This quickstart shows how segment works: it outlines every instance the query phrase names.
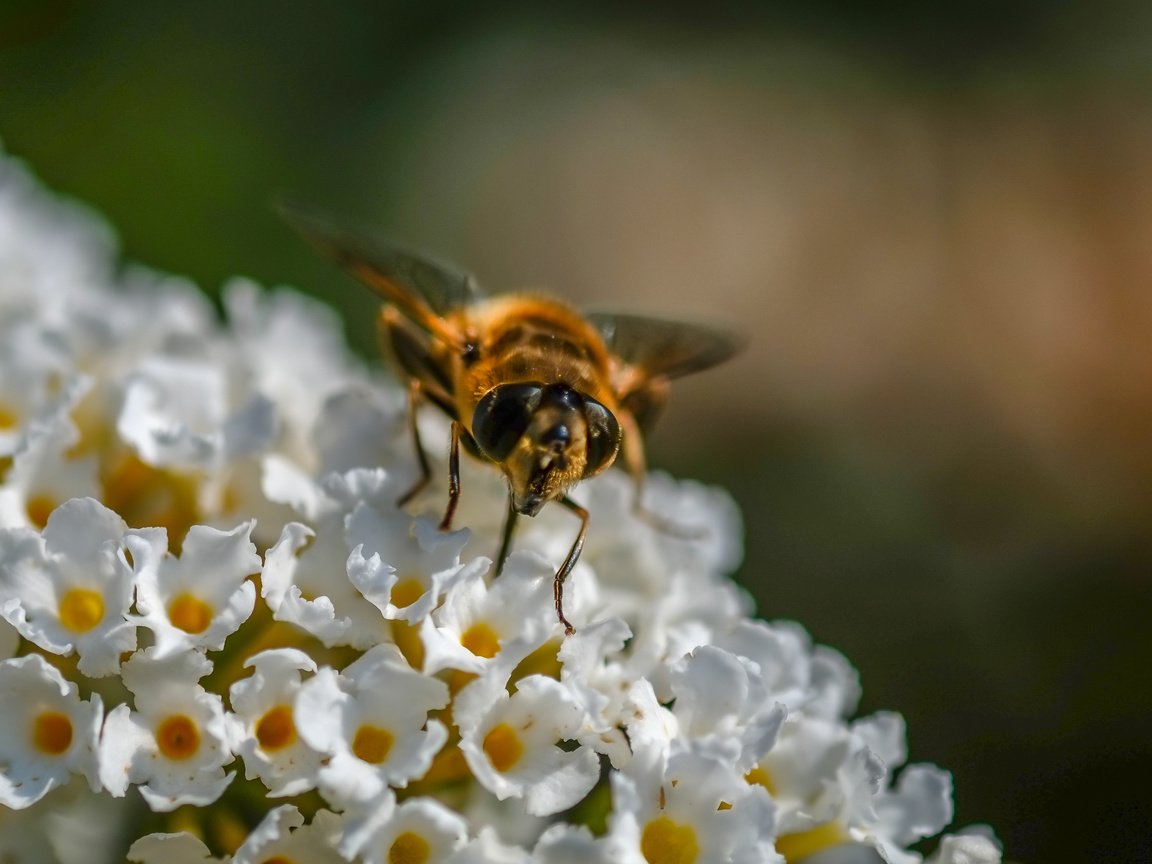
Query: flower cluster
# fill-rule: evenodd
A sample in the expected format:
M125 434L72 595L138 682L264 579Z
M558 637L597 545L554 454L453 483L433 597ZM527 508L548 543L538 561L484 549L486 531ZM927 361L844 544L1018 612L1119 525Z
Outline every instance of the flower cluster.
M560 507L525 522L499 579L492 565L507 504L498 472L465 464L458 531L437 530L444 491L432 488L407 511L395 504L417 475L400 387L377 380L348 354L332 312L299 295L235 281L223 293L223 316L190 284L141 269L117 270L111 239L97 218L45 195L15 161L0 160L0 773L0 860L15 862L437 862L797 863L834 847L900 864L923 860L913 846L951 821L951 777L931 765L906 765L903 722L892 712L852 719L860 693L856 673L840 653L813 644L799 625L754 620L748 596L729 578L741 555L739 514L723 492L656 474L647 483L648 506L669 520L700 529L684 536L657 531L633 514L631 484L622 472L607 472L574 493L591 514L587 543L565 593L576 634L565 637L552 605L552 577L578 526ZM932 860L992 864L1001 858L988 834L944 837ZM421 416L424 441L446 440L443 422Z

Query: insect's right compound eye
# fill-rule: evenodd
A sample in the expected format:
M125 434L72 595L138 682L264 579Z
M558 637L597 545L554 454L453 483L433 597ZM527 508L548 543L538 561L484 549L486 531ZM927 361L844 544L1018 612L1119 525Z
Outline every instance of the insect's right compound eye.
M472 435L483 454L493 461L502 462L507 458L518 441L524 434L540 401L542 385L517 383L500 385L488 392L477 405L472 420Z

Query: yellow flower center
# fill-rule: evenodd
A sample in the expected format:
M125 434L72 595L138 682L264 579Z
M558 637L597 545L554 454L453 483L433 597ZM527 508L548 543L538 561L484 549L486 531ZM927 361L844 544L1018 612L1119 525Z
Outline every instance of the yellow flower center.
M406 578L401 580L392 588L390 602L398 608L405 608L418 600L425 592L425 588L422 582L415 578Z
M760 766L756 766L746 774L744 779L751 785L760 785L766 789L773 797L778 797L778 790L773 780L767 770Z
M399 619L389 621L392 638L394 642L412 668L419 670L423 668L425 652L423 642L420 635L420 625L407 622Z
M164 719L156 729L156 739L160 752L167 758L178 761L193 757L199 749L200 733L194 721L185 715L173 715Z
M366 724L358 728L352 743L352 751L360 759L371 764L380 764L387 759L395 738L389 730Z
M1 403L0 404L0 430L5 430L12 429L19 425L19 415L15 410Z
M292 707L288 705L278 705L266 712L256 724L255 734L259 744L265 751L274 751L283 749L292 745L297 740Z
M25 506L26 513L31 524L41 531L45 527L49 517L58 504L55 498L46 494L37 494L29 497Z
M429 861L431 853L430 844L421 836L412 832L403 832L394 840L388 851L388 864L425 864Z
M461 635L461 645L478 657L491 658L498 653L500 646L500 640L498 634L487 624L483 622L477 622L470 627Z
M830 822L810 830L781 836L776 839L776 850L790 863L800 861L828 848L845 843L850 839L838 823Z
M32 738L34 747L42 753L55 756L66 752L71 744L73 736L73 729L71 721L67 715L54 711L44 711L33 720Z
M81 588L73 588L68 590L61 599L59 607L59 616L62 626L75 633L85 633L97 626L104 617L104 600L101 594L94 590Z
M647 823L643 831L640 844L643 857L651 864L695 864L699 854L699 847L694 829L689 825L678 824L666 816L662 815Z
M169 606L168 613L170 620L174 626L190 634L198 634L204 632L209 626L213 617L213 609L201 599L188 593L183 593L172 600Z
M523 744L517 733L509 724L501 723L492 728L483 741L482 748L495 769L503 774L515 766L522 757L524 750Z

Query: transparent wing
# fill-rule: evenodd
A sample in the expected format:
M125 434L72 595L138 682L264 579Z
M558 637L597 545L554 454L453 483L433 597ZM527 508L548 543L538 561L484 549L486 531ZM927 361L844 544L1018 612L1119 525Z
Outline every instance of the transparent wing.
M703 325L636 315L592 311L586 316L599 330L609 351L650 378L676 378L710 368L729 359L743 347L745 341L728 331Z
M466 272L452 265L413 253L383 239L342 229L329 220L291 205L280 203L277 208L281 217L314 247L368 286L385 301L394 305L421 327L439 335L439 327L429 319L439 318L449 311L467 305L482 296L473 278Z

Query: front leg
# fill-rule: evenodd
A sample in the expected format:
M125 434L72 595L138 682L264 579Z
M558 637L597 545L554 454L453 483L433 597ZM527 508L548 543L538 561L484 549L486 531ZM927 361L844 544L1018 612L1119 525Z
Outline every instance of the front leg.
M460 423L453 420L451 428L451 443L449 457L449 498L445 513L438 528L442 531L451 531L451 524L459 501L460 491L459 457L460 441Z
M589 519L589 511L575 502L568 495L558 499L560 503L580 518L581 522L578 534L567 556L555 576L554 583L554 600L555 608L559 622L564 626L566 636L575 634L575 629L566 618L563 611L563 587L566 579L574 567L581 553L585 538Z
M413 377L409 380L408 393L408 414L409 428L420 470L420 476L410 489L399 497L396 503L397 508L402 508L427 486L431 477L431 471L427 455L422 445L417 420L418 409L423 400L423 393L420 381Z

